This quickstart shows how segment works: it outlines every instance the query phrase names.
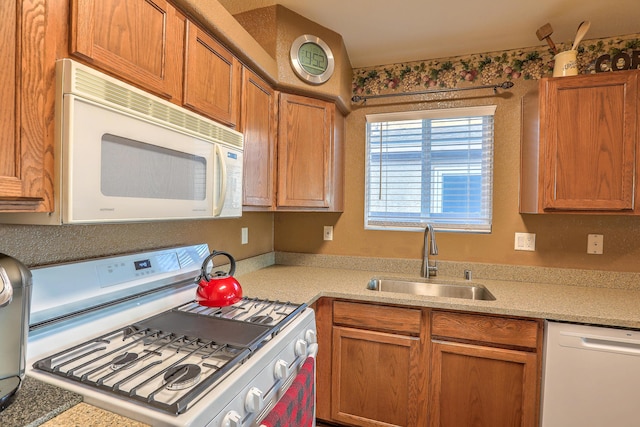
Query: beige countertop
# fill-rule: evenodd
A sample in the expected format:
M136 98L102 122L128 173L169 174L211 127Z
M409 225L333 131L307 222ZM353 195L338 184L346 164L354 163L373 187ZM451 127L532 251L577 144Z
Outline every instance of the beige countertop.
M406 294L371 291L365 287L372 277L419 277L415 275L304 266L273 265L238 277L245 295L249 296L311 303L321 297L356 299L372 302L470 311L506 315L634 328L640 328L640 290L518 282L500 280L478 279L471 282L482 284L496 297L496 301L471 300L452 298L420 296ZM438 275L434 280L451 280L464 283L461 279Z
M371 291L365 287L372 277L396 277L419 278L411 274L398 274L368 269L356 270L345 268L326 268L304 265L272 265L237 275L246 296L281 300L310 304L322 297L341 298L388 304L426 307L574 322L633 328L640 328L640 286L636 289L632 279L630 285L623 289L604 287L549 284L509 280L475 279L471 283L484 285L496 297L496 301L487 301L437 297L418 296L406 294ZM121 425L122 419L117 415L83 403L75 406L52 420L47 425L66 426L77 425L77 420L91 420L92 425ZM434 279L460 282L465 283L461 279L439 275ZM416 270L411 264L409 271ZM357 267L357 258L353 265ZM348 266L351 261L345 260Z

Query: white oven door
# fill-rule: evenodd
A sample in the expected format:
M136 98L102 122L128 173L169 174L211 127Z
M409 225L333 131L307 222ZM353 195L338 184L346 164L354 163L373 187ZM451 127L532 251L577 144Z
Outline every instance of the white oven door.
M65 95L63 110L62 146L65 168L62 172L63 178L63 223L110 222L213 217L214 206L214 158L215 144L89 101L72 95Z

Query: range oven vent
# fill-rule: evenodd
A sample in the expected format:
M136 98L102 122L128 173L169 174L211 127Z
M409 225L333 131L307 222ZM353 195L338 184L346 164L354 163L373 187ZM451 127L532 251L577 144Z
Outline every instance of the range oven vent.
M209 139L213 139L218 142L240 148L244 147L242 134L213 121L205 118L113 78L69 59L59 61L64 69L63 87L64 93L78 94L105 105L111 105L126 109L130 113L156 123L189 133L195 133Z

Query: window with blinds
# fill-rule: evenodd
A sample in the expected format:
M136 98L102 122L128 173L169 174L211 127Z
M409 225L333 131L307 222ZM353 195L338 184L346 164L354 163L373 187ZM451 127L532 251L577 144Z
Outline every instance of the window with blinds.
M495 106L475 107L367 115L366 199L365 228L408 230L424 229L427 222L439 230L478 232L490 232L492 217L493 136Z

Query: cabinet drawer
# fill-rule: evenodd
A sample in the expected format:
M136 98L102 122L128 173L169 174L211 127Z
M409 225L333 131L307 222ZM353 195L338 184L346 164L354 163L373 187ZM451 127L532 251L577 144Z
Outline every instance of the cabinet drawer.
M333 308L333 323L341 325L411 334L419 335L421 322L421 310L387 306L336 301Z
M432 336L482 342L494 344L522 347L535 349L537 346L540 322L533 320L513 319L491 316L458 313L440 312L432 312Z

